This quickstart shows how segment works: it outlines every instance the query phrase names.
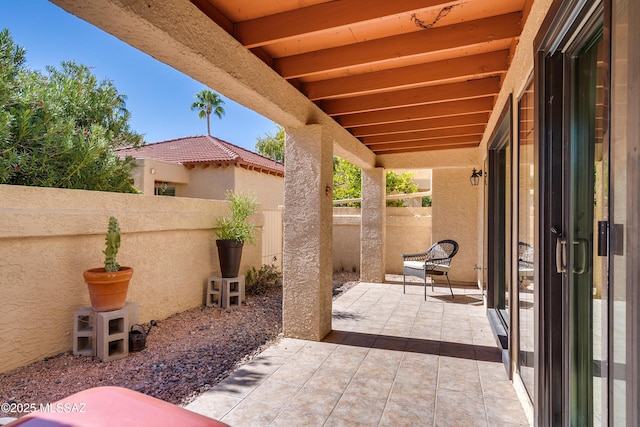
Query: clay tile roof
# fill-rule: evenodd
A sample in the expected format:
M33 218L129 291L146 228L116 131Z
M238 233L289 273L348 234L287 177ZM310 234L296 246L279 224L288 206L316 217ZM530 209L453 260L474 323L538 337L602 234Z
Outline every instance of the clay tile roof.
M188 167L192 167L198 164L220 166L231 164L249 169L280 176L284 176L284 165L278 162L243 148L211 136L204 135L180 138L148 144L138 149L128 148L119 149L116 154L122 158L129 156L136 158L148 158L183 164Z

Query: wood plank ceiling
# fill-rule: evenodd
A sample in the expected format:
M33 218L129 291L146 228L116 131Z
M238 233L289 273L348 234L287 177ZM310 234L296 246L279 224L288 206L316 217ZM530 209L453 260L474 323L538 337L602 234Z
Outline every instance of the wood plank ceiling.
M449 148L478 147L515 48L530 5L530 0L280 0L191 0L197 7L344 127L376 154L404 153Z

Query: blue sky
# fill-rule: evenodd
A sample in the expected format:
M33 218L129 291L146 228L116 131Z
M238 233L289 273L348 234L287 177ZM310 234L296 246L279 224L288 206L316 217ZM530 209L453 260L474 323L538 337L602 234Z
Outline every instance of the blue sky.
M131 125L134 130L144 135L147 143L187 136L206 134L206 120L198 119L198 112L189 110L195 95L206 86L122 42L116 38L70 14L45 0L0 0L0 29L8 28L15 43L27 49L27 64L29 68L43 71L46 65L58 65L65 60L74 60L79 63L94 67L93 72L100 79L107 78L113 81L119 92L127 95L127 108L132 113ZM211 135L254 151L257 137L268 133L275 134L276 126L272 121L224 97L226 115L221 119L211 117Z

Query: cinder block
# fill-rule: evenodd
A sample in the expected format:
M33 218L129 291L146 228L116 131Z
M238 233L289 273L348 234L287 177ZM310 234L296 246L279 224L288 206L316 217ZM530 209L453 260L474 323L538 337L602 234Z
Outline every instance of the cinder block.
M73 321L73 354L85 356L94 356L96 353L95 328L95 318L93 309L90 307L85 307L75 311Z
M222 281L220 277L213 276L208 279L206 298L205 305L208 307L221 307L222 301Z
M224 278L217 276L210 277L208 281L207 296L206 306L211 307L234 308L239 307L244 299L244 291L245 279L244 275L232 278Z
M123 309L106 312L99 312L95 313L96 322L96 355L103 361L109 361L118 359L127 356L129 351L128 346L128 336L131 325L137 322L138 306L136 303L128 303Z
M128 335L131 325L138 323L138 304L133 302L127 302L123 309L106 312L96 312L90 307L85 307L74 312L74 330L73 353L78 355L89 356L97 356L103 361L113 360L128 355Z
M239 277L226 279L226 283L223 287L223 308L236 308L240 307L241 303L241 291L242 285L244 281L244 275Z

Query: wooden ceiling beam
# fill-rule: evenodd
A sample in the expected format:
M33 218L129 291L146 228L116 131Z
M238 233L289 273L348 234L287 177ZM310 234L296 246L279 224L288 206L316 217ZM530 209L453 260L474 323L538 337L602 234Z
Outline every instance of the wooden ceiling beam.
M499 91L499 78L495 77L463 82L401 90L350 98L342 98L322 101L320 105L324 112L331 116L394 108L440 102L461 99L467 99L492 95L497 95Z
M465 126L454 128L439 129L400 133L401 134L390 134L364 137L360 139L363 143L371 148L377 144L385 144L391 142L405 142L444 138L468 136L472 135L481 137L485 129L485 125L474 125L472 126Z
M472 125L486 125L490 114L485 112L444 117L432 118L368 126L354 127L349 130L355 137L362 137L386 134L410 132L423 130L444 129Z
M411 153L429 151L442 150L451 149L474 148L479 146L479 140L478 142L466 143L455 144L447 145L426 145L418 147L410 148L398 149L378 150L374 150L374 154L379 155L392 154Z
M433 147L446 147L457 146L461 144L472 144L479 145L483 135L466 135L462 136L449 138L426 139L411 141L405 141L391 142L384 144L380 144L366 145L370 150L376 152L394 150L414 149L426 146Z
M400 108L373 112L360 113L342 116L337 117L337 121L345 128L368 125L372 125L422 119L427 118L441 117L476 112L491 112L493 107L494 101L493 97L486 97L476 99L456 101Z
M477 145L480 143L481 137L475 136L462 136L464 137L443 138L439 140L420 140L408 142L391 143L378 145L374 145L368 148L377 153L409 149L414 150L425 147L434 148L438 148L453 147L458 148L458 146L465 144L472 144Z
M488 53L398 68L331 79L310 82L303 84L303 92L312 100L328 99L355 96L372 93L425 86L439 82L466 80L482 78L506 72L508 68L509 50L500 50Z
M190 0L192 4L193 4L199 9L213 21L226 31L227 33L232 34L234 25L226 16L215 7L213 5L209 0Z
M293 38L298 38L308 34L356 24L362 22L400 14L458 5L464 1L426 0L368 0L364 6L361 0L343 0L336 2L330 2L313 5L258 18L238 22L234 25L233 32L234 37L247 47L252 48Z
M496 40L511 39L519 36L521 29L521 12L513 13L414 32L301 54L274 59L274 69L282 76L287 79L297 78L314 74L350 68L363 65L384 62L391 60L459 48L465 46L470 46L489 43Z

